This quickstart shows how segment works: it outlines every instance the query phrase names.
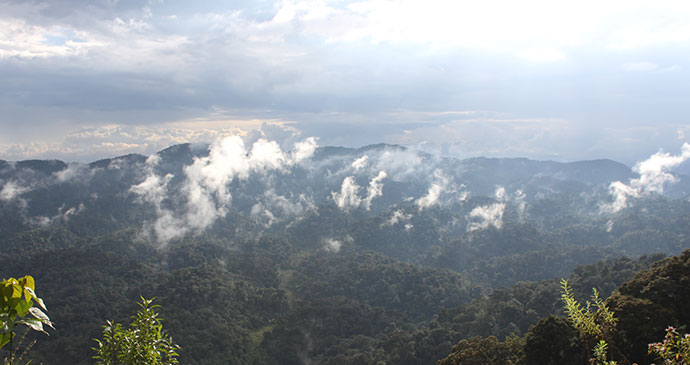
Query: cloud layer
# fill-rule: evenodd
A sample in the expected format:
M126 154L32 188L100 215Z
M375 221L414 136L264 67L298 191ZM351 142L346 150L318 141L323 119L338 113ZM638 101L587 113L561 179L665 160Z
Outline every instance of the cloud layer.
M690 7L679 1L653 6L638 2L555 4L541 1L464 3L437 0L422 4L416 1L373 0L334 2L315 0L279 0L266 2L212 3L97 1L86 4L74 1L29 1L0 1L0 104L5 112L0 117L0 157L12 160L49 156L81 161L134 152L148 154L174 143L211 141L218 136L247 133L260 128L263 121L290 124L305 135L319 136L322 145L359 146L377 142L400 143L460 157L483 155L565 159L609 157L631 163L659 147L671 148L687 114L687 91L676 81L687 76Z

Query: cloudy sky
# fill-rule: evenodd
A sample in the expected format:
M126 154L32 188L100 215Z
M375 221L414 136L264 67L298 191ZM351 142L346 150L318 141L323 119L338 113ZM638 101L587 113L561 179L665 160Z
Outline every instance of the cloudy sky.
M149 154L174 143L208 141L226 134L261 135L282 141L318 136L320 145L360 146L377 142L395 143L454 156L524 157L565 161L607 157L631 164L661 149L676 154L690 135L690 3L683 1L538 1L280 0L236 1L106 0L0 1L0 159L57 158L72 161L86 161L134 152Z

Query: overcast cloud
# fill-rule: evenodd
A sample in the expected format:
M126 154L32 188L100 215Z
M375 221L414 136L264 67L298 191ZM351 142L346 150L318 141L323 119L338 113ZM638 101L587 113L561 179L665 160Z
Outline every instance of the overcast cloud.
M85 161L133 152L150 153L174 143L210 141L233 134L250 136L263 126L265 130L289 129L291 138L319 137L320 145L358 146L380 142L397 143L454 156L521 156L543 159L570 160L607 157L631 164L662 149L676 153L689 136L690 5L683 1L646 2L638 1L577 2L529 1L408 1L402 0L324 1L320 0L204 2L153 0L148 2L123 0L0 1L0 159L52 158Z

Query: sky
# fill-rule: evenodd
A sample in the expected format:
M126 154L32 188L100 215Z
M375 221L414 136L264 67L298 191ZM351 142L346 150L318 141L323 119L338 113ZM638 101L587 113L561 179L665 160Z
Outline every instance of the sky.
M453 157L523 157L564 161L609 158L631 165L660 150L678 154L684 142L690 142L690 3L683 1L479 1L401 0L323 1L316 0L244 1L94 0L0 1L0 159L56 158L68 161L88 161L131 153L151 154L170 145L188 142L210 142L222 136L264 137L288 145L308 137L318 137L318 144L357 147L375 143L392 143Z

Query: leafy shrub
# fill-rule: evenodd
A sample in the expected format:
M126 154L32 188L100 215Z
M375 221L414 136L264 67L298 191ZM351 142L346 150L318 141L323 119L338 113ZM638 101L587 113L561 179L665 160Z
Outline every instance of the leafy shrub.
M678 331L673 326L669 326L666 330L667 333L663 342L653 343L649 344L649 354L655 353L663 359L665 364L686 364L690 363L690 334L686 334L681 337Z
M142 296L139 311L134 315L128 329L124 328L121 324L108 321L104 327L102 340L95 339L99 346L93 349L98 353L93 357L99 364L107 365L124 364L140 364L165 365L178 363L177 357L180 347L172 342L172 338L162 330L162 320L155 309L161 306L151 304L154 299L144 299Z
M561 282L562 290L562 299L564 303L564 308L568 318L576 329L580 332L583 341L587 344L592 340L597 341L592 350L594 357L589 361L596 364L609 365L614 365L617 363L612 360L607 360L608 356L609 344L612 340L615 329L616 319L613 312L605 305L596 288L593 289L592 302L587 301L583 307L575 298L572 290L564 278Z
M13 278L6 279L0 282L0 348L9 343L10 347L9 352L9 364L13 364L13 339L15 336L15 329L17 325L24 325L34 330L46 333L43 327L43 324L53 328L52 323L47 315L40 309L34 306L35 301L43 310L47 311L43 300L36 296L35 291L35 283L32 276L27 275L19 279Z

